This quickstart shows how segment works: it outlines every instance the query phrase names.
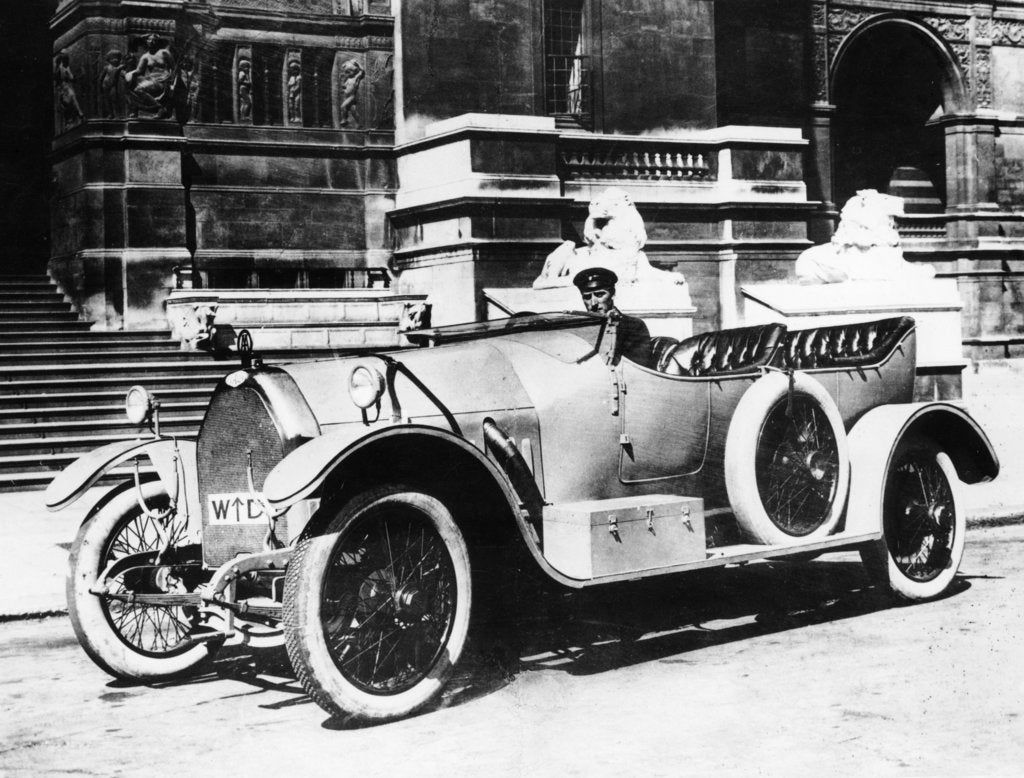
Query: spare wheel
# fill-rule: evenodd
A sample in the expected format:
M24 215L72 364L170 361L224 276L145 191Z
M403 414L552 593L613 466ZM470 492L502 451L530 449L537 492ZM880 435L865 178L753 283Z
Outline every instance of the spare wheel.
M739 400L729 427L725 451L725 481L730 502L739 525L754 542L775 545L820 539L834 531L843 513L849 485L849 454L844 425L835 403L821 384L806 374L769 373L756 381Z

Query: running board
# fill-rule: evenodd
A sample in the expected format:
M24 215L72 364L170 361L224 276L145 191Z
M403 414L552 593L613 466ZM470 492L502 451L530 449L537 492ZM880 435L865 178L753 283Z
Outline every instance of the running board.
M880 530L871 533L839 534L814 542L795 543L791 545L773 545L739 544L708 549L706 558L679 564L614 575L595 577L581 582L583 586L588 586L638 580L653 577L780 558L847 549L880 540L882 536Z

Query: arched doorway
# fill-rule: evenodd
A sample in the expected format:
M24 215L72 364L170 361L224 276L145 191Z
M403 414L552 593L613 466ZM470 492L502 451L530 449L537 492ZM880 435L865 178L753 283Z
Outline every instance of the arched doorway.
M839 50L832 76L832 93L836 111L833 123L834 177L835 202L840 206L859 189L871 188L905 197L908 213L942 213L946 203L946 166L945 139L942 127L928 121L955 109L957 89L955 71L942 44L923 28L900 19L884 19L868 24L852 34Z

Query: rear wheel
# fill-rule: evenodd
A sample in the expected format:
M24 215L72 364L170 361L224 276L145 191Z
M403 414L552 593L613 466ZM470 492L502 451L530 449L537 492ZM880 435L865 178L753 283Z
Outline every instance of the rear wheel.
M882 509L883 540L861 550L862 559L871 574L899 598L912 601L929 599L941 595L953 581L963 555L967 523L958 494L959 480L949 457L929 439L912 435L899 443L891 459L885 481Z
M215 647L208 643L194 644L189 638L199 620L193 590L206 579L197 556L178 547L185 533L185 520L173 513L163 523L145 515L140 507L134 489L126 489L115 496L82 524L72 547L66 586L70 619L79 641L92 660L107 672L119 678L142 681L162 679L186 673L208 657ZM111 576L105 594L94 594L89 590L112 562L130 555L141 555L125 572ZM165 510L170 502L160 482L142 483L142 493L150 510ZM161 535L170 535L170 545L159 566L144 558L161 549Z
M388 486L363 494L342 506L323 534L300 542L287 569L284 602L285 645L299 680L313 699L328 712L345 719L382 721L407 715L439 695L461 655L467 638L471 601L470 565L467 545L449 510L434 497L399 486Z

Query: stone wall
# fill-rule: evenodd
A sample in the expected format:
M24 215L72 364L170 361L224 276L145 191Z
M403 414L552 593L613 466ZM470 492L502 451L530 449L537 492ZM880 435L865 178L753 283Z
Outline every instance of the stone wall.
M162 300L175 284L175 268L195 269L204 285L305 286L328 270L355 275L386 266L390 248L383 214L393 198L394 57L393 24L388 0L221 1L182 4L173 0L132 0L105 6L70 0L61 4L53 20L54 190L50 269L86 316L109 328L153 326L163 322Z

